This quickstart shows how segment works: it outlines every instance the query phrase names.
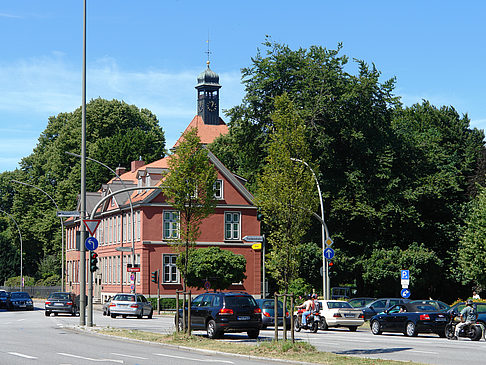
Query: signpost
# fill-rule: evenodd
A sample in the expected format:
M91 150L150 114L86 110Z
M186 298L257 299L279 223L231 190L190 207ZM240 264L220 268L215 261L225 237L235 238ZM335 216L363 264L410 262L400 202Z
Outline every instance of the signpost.
M335 253L335 252L332 248L328 247L329 248L324 249L323 254L326 259L330 260L334 257Z
M404 298L409 298L411 294L411 291L407 288L403 288L401 291L401 296Z
M101 221L100 219L94 219L90 220L85 220L83 221L91 236L95 236L94 235Z
M98 242L96 238L94 237L88 237L85 242L85 246L87 250L91 251L95 251L98 247Z
M263 242L264 238L263 236L258 236L254 235L256 236L244 236L242 239L243 241L248 242Z
M251 246L253 250L261 250L262 248L262 244L260 243L256 243Z
M401 284L402 286L401 295L403 298L407 298L409 297L411 293L408 289L409 284L410 280L410 275L409 270L401 270L400 276L401 278ZM406 295L408 296L404 296L404 294Z

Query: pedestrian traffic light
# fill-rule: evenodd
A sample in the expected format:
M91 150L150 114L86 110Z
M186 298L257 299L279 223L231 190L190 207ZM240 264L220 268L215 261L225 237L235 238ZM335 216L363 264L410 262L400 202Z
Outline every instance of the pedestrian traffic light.
M152 282L157 283L158 281L158 271L153 271L152 273L151 271Z
M90 271L93 272L97 271L98 269L97 265L98 261L98 254L94 251L90 251Z

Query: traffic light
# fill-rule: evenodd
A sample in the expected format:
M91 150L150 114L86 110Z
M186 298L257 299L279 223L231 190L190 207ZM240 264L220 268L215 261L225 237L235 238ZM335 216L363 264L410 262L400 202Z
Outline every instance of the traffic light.
M158 281L158 271L153 271L152 273L151 271L152 282L157 283Z
M329 260L328 264L329 272L331 270L334 264L333 261Z
M94 251L90 251L90 271L93 272L97 271L98 269L97 265L98 261L98 254Z

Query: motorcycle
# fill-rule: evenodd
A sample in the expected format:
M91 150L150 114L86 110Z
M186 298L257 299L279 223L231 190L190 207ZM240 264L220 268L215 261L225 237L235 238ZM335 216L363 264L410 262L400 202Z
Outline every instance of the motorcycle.
M307 317L306 321L306 325L302 325L302 313L305 311L302 309L300 309L294 312L294 328L296 332L299 332L303 329L307 329L314 333L316 333L319 327L320 319L320 314L317 312L310 313Z
M469 338L473 341L478 341L482 338L483 332L481 325L474 323L462 327L457 337L464 337ZM449 339L455 336L455 330L458 323L461 323L457 313L451 313L450 319L448 323L445 328L445 336Z

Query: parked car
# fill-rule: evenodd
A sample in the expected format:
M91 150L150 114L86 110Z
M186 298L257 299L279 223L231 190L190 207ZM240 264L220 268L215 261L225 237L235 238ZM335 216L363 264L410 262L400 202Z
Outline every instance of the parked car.
M110 303L109 308L111 318L115 318L120 314L124 319L128 316L135 316L140 319L145 315L150 319L153 314L153 309L151 304L143 295L139 294L135 294L121 293L114 296Z
M375 315L384 311L388 308L393 306L397 304L405 303L410 301L409 299L397 298L380 298L370 303L365 306L360 308L363 312L365 321L368 320Z
M106 299L107 300L103 303L102 307L103 315L106 316L110 316L110 307L109 307L111 303L112 298L111 296Z
M480 302L475 302L473 305L476 311L478 317L477 319L477 323L482 324L486 329L486 303ZM466 302L459 302L454 305L447 310L447 313L452 314L450 313L455 312L456 314L460 313L462 309L466 306Z
M7 308L7 299L10 293L3 290L0 290L0 309L3 308Z
M346 327L351 331L356 331L358 326L361 326L364 322L364 317L363 312L359 309L353 308L348 302L339 300L321 300L320 303L320 314L321 318L320 329L326 330L330 327Z
M450 306L443 302L438 300L426 299L424 300L413 300L409 302L411 303L426 304L434 307L438 310L442 311L446 311L450 309Z
M332 287L331 290L331 299L335 300L348 299L357 294L357 288L353 286L346 286L344 287Z
M370 325L371 331L374 335L378 335L384 332L400 332L410 337L415 336L419 333L435 333L441 337L445 337L445 328L449 320L449 316L446 312L439 311L433 306L427 304L415 303L403 303L392 306L383 313L373 316L370 320Z
M269 326L274 326L275 322L274 316L275 314L275 309L274 305L275 303L274 299L257 299L256 301L261 310L262 325L260 329L265 329ZM283 304L281 301L277 301L277 304L278 318L279 316L278 323L279 326L283 326ZM286 325L289 329L291 324L291 319L288 311L287 310L285 315L286 321Z
M51 312L56 316L60 313L66 313L75 316L79 311L78 307L76 303L76 297L74 293L66 292L57 292L50 294L45 303L45 316L50 316Z
M19 309L32 310L34 309L33 302L30 296L27 292L11 292L7 299L6 304L8 310L14 310Z
M195 330L206 330L208 337L212 339L217 338L229 332L247 332L249 338L255 339L258 338L262 323L261 310L256 301L251 295L243 292L216 292L201 294L194 298L191 304L191 328ZM179 328L181 328L183 323L182 314L182 308L179 311Z
M353 307L356 308L358 308L364 307L368 304L376 300L376 298L368 297L361 297L359 298L353 298L346 301Z

